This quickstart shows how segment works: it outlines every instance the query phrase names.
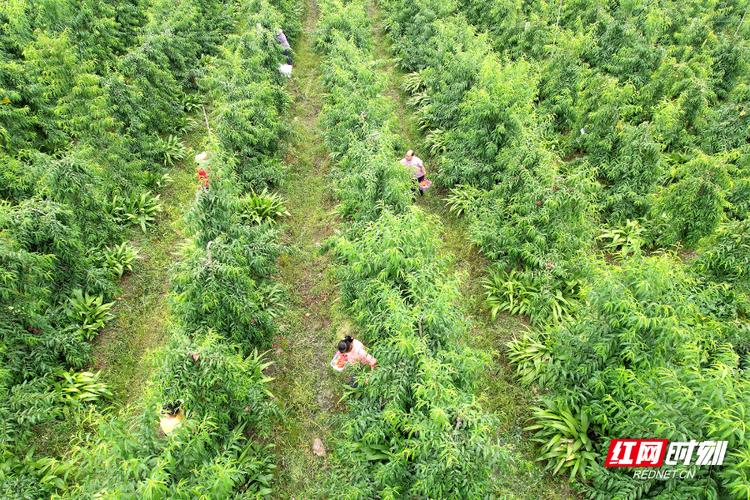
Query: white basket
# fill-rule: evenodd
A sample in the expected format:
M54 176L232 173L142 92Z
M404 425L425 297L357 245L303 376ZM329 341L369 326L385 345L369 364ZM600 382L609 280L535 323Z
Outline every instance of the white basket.
M330 366L335 370L339 372L341 372L345 369L346 365L346 362L343 367L338 367L337 362L340 356L340 352L337 352L334 356L330 363Z
M292 65L286 64L280 64L278 69L281 74L289 78L291 77L292 71Z

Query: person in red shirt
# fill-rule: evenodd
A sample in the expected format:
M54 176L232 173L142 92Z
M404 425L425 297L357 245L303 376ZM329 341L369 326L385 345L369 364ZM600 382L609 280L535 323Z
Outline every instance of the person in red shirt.
M196 168L196 172L198 176L199 185L204 191L208 190L209 184L209 177L206 169L208 166L208 151L203 151L205 152L200 153L195 156Z
M206 170L200 165L196 167L196 171L198 175L198 180L200 185L203 190L208 190L209 184L209 178Z

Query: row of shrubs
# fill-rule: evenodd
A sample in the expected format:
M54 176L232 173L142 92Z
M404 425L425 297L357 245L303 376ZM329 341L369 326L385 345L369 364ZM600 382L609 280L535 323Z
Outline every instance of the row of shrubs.
M466 347L470 324L457 305L460 294L441 246L439 221L413 205L414 185L408 171L396 161L403 146L393 131L397 129L394 101L384 96L386 77L374 61L371 21L363 1L326 0L319 3L321 11L316 43L324 58L322 80L327 91L321 116L326 144L337 163L332 175L339 201L338 211L350 224L345 232L329 242L339 265L343 304L357 325L359 335L378 360L378 367L357 372L358 387L349 399L348 410L341 422L342 433L334 443L333 472L329 494L341 498L456 498L478 498L491 494L494 469L500 466L504 450L494 441L493 418L482 411L474 395L477 376L489 359L488 354Z
M745 436L746 416L750 410L750 328L748 324L750 235L742 192L746 183L747 129L735 125L747 105L745 85L738 76L747 72L746 54L731 47L740 28L742 9L691 2L691 7L653 5L631 12L628 5L579 2L553 9L535 4L438 0L383 0L388 29L402 68L412 72L405 81L438 167L437 184L454 188L447 200L452 210L467 217L471 240L493 262L486 284L490 311L526 315L534 327L510 344L508 353L522 384L543 389L529 429L540 445L540 460L569 475L588 496L602 498L665 495L677 497L744 497L750 494L750 450ZM602 468L610 437L659 437L674 441L729 440L729 451L723 468L698 467L696 480L640 481L628 472ZM639 39L644 53L665 55L652 73L626 70L616 64L640 60L632 40ZM715 63L707 80L666 69L699 70L691 55L710 63L713 50ZM665 146L653 129L669 124L685 133ZM694 22L668 23L663 7L682 16L700 13ZM664 33L646 43L641 35L650 28ZM476 32L466 15L496 36ZM579 27L591 21L597 27L585 32ZM676 243L696 251L686 255Z
M150 498L225 498L233 495L262 496L270 494L275 462L266 438L279 411L271 397L263 371L269 364L258 351L268 346L283 299L283 289L271 280L281 249L276 222L284 210L279 196L268 191L273 181L255 173L269 163L278 168L279 144L287 128L277 125L288 106L283 77L276 71L282 55L274 34L282 26L290 37L299 31L300 8L289 1L276 8L264 0L251 0L228 5L235 34L227 33L215 56L203 58L194 82L208 108L209 189L200 189L185 219L190 238L173 272L168 342L154 357L151 377L137 408L125 410L119 417L97 412L86 398L76 398L76 412L65 417L78 420L80 432L63 458L20 456L7 461L3 473L3 496L19 492L32 499L54 494L75 499L102 496ZM160 409L166 404L180 405L185 419L174 432L165 437L159 430ZM83 393L103 395L107 389L95 380L74 380ZM257 151L238 146L233 127L257 145ZM257 88L267 89L274 97L273 101L255 100ZM266 124L252 117L273 117ZM278 145L263 150L263 142Z
M130 226L139 226L145 231L162 210L158 197L150 193L164 186L166 168L186 154L183 146L176 138L192 126L187 114L191 104L197 102L196 69L201 56L215 51L237 12L232 3L195 1L159 2L5 2L0 8L0 43L3 53L0 76L0 256L0 455L6 464L16 464L10 457L25 454L40 425L69 417L68 391L76 391L86 376L74 373L90 364L91 341L107 322L120 276L132 269L138 252L125 240Z

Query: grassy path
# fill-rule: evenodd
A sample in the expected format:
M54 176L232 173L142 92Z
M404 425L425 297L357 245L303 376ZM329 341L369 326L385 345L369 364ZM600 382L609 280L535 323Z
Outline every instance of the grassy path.
M565 482L548 474L534 461L535 451L523 429L533 404L533 395L514 382L513 371L504 353L504 345L527 326L518 318L504 315L492 322L484 305L484 295L480 282L489 264L469 242L466 225L450 213L443 199L448 193L433 190L416 200L418 205L441 220L443 227L444 251L451 256L455 271L460 278L464 309L472 323L471 339L466 339L473 345L493 350L493 364L488 366L480 385L480 396L484 409L498 416L497 438L510 450L509 470L503 470L497 479L496 495L514 498L568 498L576 496ZM388 95L395 100L399 117L399 132L407 149L411 148L424 160L429 178L430 158L414 114L407 106L408 97L402 89L403 74L393 61L391 47L383 28L383 17L372 0L369 9L373 23L375 49L381 68L389 77Z
M281 321L279 338L275 339L271 375L276 378L271 389L285 412L277 430L276 448L278 472L275 484L275 496L282 498L309 498L321 483L327 458L313 455L311 446L315 438L319 438L328 446L333 416L339 410L340 382L328 365L334 352L335 342L347 324L337 305L337 287L332 272L330 257L319 250L325 239L334 233L338 220L332 211L335 205L328 178L329 160L318 121L324 91L320 81L320 57L313 49L314 33L318 15L314 0L307 2L303 31L296 45L293 75L288 87L293 97L291 112L293 133L285 160L290 170L286 184L282 190L290 216L286 222L287 229L286 241L291 244L290 251L281 259L281 281L289 288L291 305Z
M169 270L178 259L179 245L186 238L181 229L184 216L194 198L197 185L193 168L193 157L204 134L199 131L187 138L188 155L168 172L173 181L161 194L163 210L156 223L144 234L138 229L134 230L131 242L139 252L132 274L125 276L121 284L123 292L117 297L113 311L115 318L99 335L94 346L94 370L102 370L102 380L108 384L114 395L116 404L127 404L136 400L149 377L148 354L166 343L168 336L168 312Z
M102 372L101 381L106 383L113 394L113 406L116 412L137 400L150 376L149 354L165 344L169 335L168 312L169 271L178 258L179 245L186 238L181 229L184 216L194 197L197 184L193 170L194 151L205 137L200 127L185 140L189 155L168 171L172 182L160 192L163 211L145 234L138 227L132 230L128 239L140 254L133 264L133 272L124 276L120 283L121 291L116 298L112 311L114 318L100 333L94 342L90 370ZM65 418L38 427L35 446L39 455L58 456L68 449L71 437L91 422Z
M149 356L168 342L170 332L168 299L170 287L169 273L173 265L178 261L182 243L187 239L183 231L184 218L195 198L198 185L195 170L194 156L205 150L210 135L205 123L207 109L193 114L190 118L194 123L191 130L182 140L187 150L187 156L168 171L172 181L161 193L163 210L155 225L149 227L146 235L135 228L130 241L140 251L133 273L125 276L121 283L122 292L117 298L112 311L116 317L99 335L94 346L93 359L93 369L102 371L102 381L106 382L113 393L116 405L125 405L136 402L151 374ZM247 19L240 19L232 32L238 34L247 30Z
M337 405L341 383L328 367L335 343L347 323L337 304L336 285L329 256L320 253L322 242L335 231L339 222L332 211L335 203L330 191L328 151L324 148L318 116L324 92L320 80L321 57L312 48L317 11L314 0L308 0L303 34L295 47L296 58L293 77L288 86L293 96L292 115L293 134L286 158L290 171L283 193L289 212L286 240L291 249L281 262L281 280L289 288L291 305L281 321L280 334L274 343L272 375L275 379L272 389L284 411L284 417L278 427L275 442L278 461L275 495L281 498L306 498L323 496L320 487L325 481L326 458L314 456L310 447L317 436L328 446L335 414L344 409ZM497 437L510 450L507 464L497 479L496 495L517 498L566 498L574 496L563 482L549 477L533 461L532 448L522 430L533 396L514 383L511 369L502 353L502 345L524 326L520 320L508 316L491 323L483 304L483 294L479 281L487 265L475 249L467 245L466 226L449 214L442 199L445 193L431 192L416 203L443 221L445 252L452 256L455 270L461 278L465 307L473 323L472 336L496 351L494 363L487 367L480 396L485 408L499 416ZM377 54L381 69L389 75L388 95L397 104L400 132L404 144L418 151L424 150L422 138L413 114L405 105L407 97L400 91L403 74L396 69L377 8L371 6Z

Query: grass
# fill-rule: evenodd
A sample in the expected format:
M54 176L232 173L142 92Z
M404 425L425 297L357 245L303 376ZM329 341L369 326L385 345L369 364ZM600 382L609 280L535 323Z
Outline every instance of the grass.
M137 401L151 375L150 356L168 341L170 332L168 295L170 287L169 274L172 267L178 260L181 247L186 238L183 229L183 219L195 198L198 183L195 171L194 156L204 150L208 137L206 107L191 116L195 127L183 140L188 152L184 159L176 163L169 172L172 182L161 194L163 212L155 225L149 228L146 234L133 230L130 240L140 252L132 273L123 279L122 290L113 309L115 320L100 333L94 346L94 369L102 371L102 381L106 382L113 393L115 405L125 406ZM241 33L247 29L247 19L241 19L234 28L233 33Z
M167 296L169 288L169 270L176 260L179 245L185 238L181 228L183 217L193 199L197 184L193 167L193 150L200 145L205 136L200 129L184 139L190 154L168 171L172 181L161 193L163 211L145 234L138 228L133 228L127 238L138 249L139 255L133 266L133 272L124 276L120 284L121 291L112 310L114 318L96 338L93 347L91 371L102 371L101 381L106 383L113 394L112 406L104 411L110 412L121 410L138 399L150 375L149 354L167 342L169 331L169 324ZM62 419L38 426L33 445L37 456L61 456L69 447L71 437L98 424L99 420L86 412L71 412Z
M530 415L535 396L515 382L513 371L504 353L504 345L527 327L520 318L502 315L492 322L484 303L484 293L480 283L489 264L471 244L466 224L450 213L443 199L448 193L433 189L417 199L417 204L427 212L438 217L442 221L444 250L450 257L460 282L463 297L462 305L472 325L471 336L465 340L473 346L493 351L493 362L485 371L478 396L484 409L498 418L497 438L508 453L503 469L495 477L496 490L493 496L513 498L570 498L576 495L560 477L552 477L535 461L536 451L523 429ZM394 99L399 117L399 130L406 148L414 149L417 155L423 157L429 178L431 169L431 159L424 146L424 141L413 113L406 105L408 98L402 88L404 73L399 70L391 57L392 51L388 40L384 33L382 16L372 1L369 8L373 24L375 52L380 61L381 68L387 73L389 82L388 95Z
M178 259L179 248L185 237L182 228L183 218L195 195L197 184L193 167L193 158L205 135L200 129L185 140L189 153L186 158L178 163L169 171L172 181L162 194L163 211L156 223L145 234L138 230L132 231L131 242L140 252L133 271L122 280L122 292L117 298L113 311L115 318L99 335L94 346L93 369L102 371L102 380L108 384L114 395L115 406L134 402L140 395L150 375L148 358L150 353L166 343L170 332L168 311L169 273L172 266Z
M328 447L336 414L344 409L338 403L341 395L339 379L329 367L338 340L349 325L337 304L337 287L329 256L320 251L325 239L334 234L339 222L333 211L335 203L330 190L328 150L324 146L318 119L324 93L320 80L320 58L311 45L318 13L313 1L307 7L303 32L296 43L293 75L288 88L293 97L292 135L285 160L290 170L282 190L290 216L286 222L286 238L291 250L280 259L280 280L290 292L290 305L280 322L280 335L275 341L270 375L275 377L272 389L285 414L276 431L277 474L274 495L281 498L304 498L324 496L319 488L326 480L327 458L314 455L311 449L314 439L319 437Z
M329 258L318 250L325 238L334 233L339 222L332 212L335 201L330 197L328 172L329 162L317 119L324 91L320 82L320 56L312 49L312 38L317 15L313 0L308 3L304 30L295 48L297 59L289 87L294 97L293 135L286 160L291 169L283 193L292 217L287 222L287 239L294 247L281 261L281 279L290 289L291 305L282 322L280 335L274 345L273 390L284 410L285 417L277 429L276 448L278 468L275 495L281 498L305 498L326 496L321 486L327 481L327 458L316 457L311 450L312 441L318 436L327 445L334 431L331 427L342 408L337 404L341 385L338 378L328 367L337 340L349 324L337 304L336 285ZM567 498L573 496L565 483L546 474L533 460L533 449L522 430L534 397L514 382L512 371L502 352L502 346L526 325L519 319L505 316L490 322L479 280L488 264L470 244L465 225L449 213L441 197L446 194L432 191L417 203L443 221L445 252L452 257L453 270L460 277L465 299L464 306L473 323L471 342L479 341L495 352L495 362L488 367L478 395L486 410L498 416L497 439L505 445L508 455L503 471L497 475L495 496L519 498ZM423 149L423 141L413 114L404 104L406 99L400 89L402 76L389 57L390 48L383 35L377 10L371 5L371 14L378 23L375 27L376 52L382 70L389 75L390 85L387 93L397 106L399 131L404 148Z

